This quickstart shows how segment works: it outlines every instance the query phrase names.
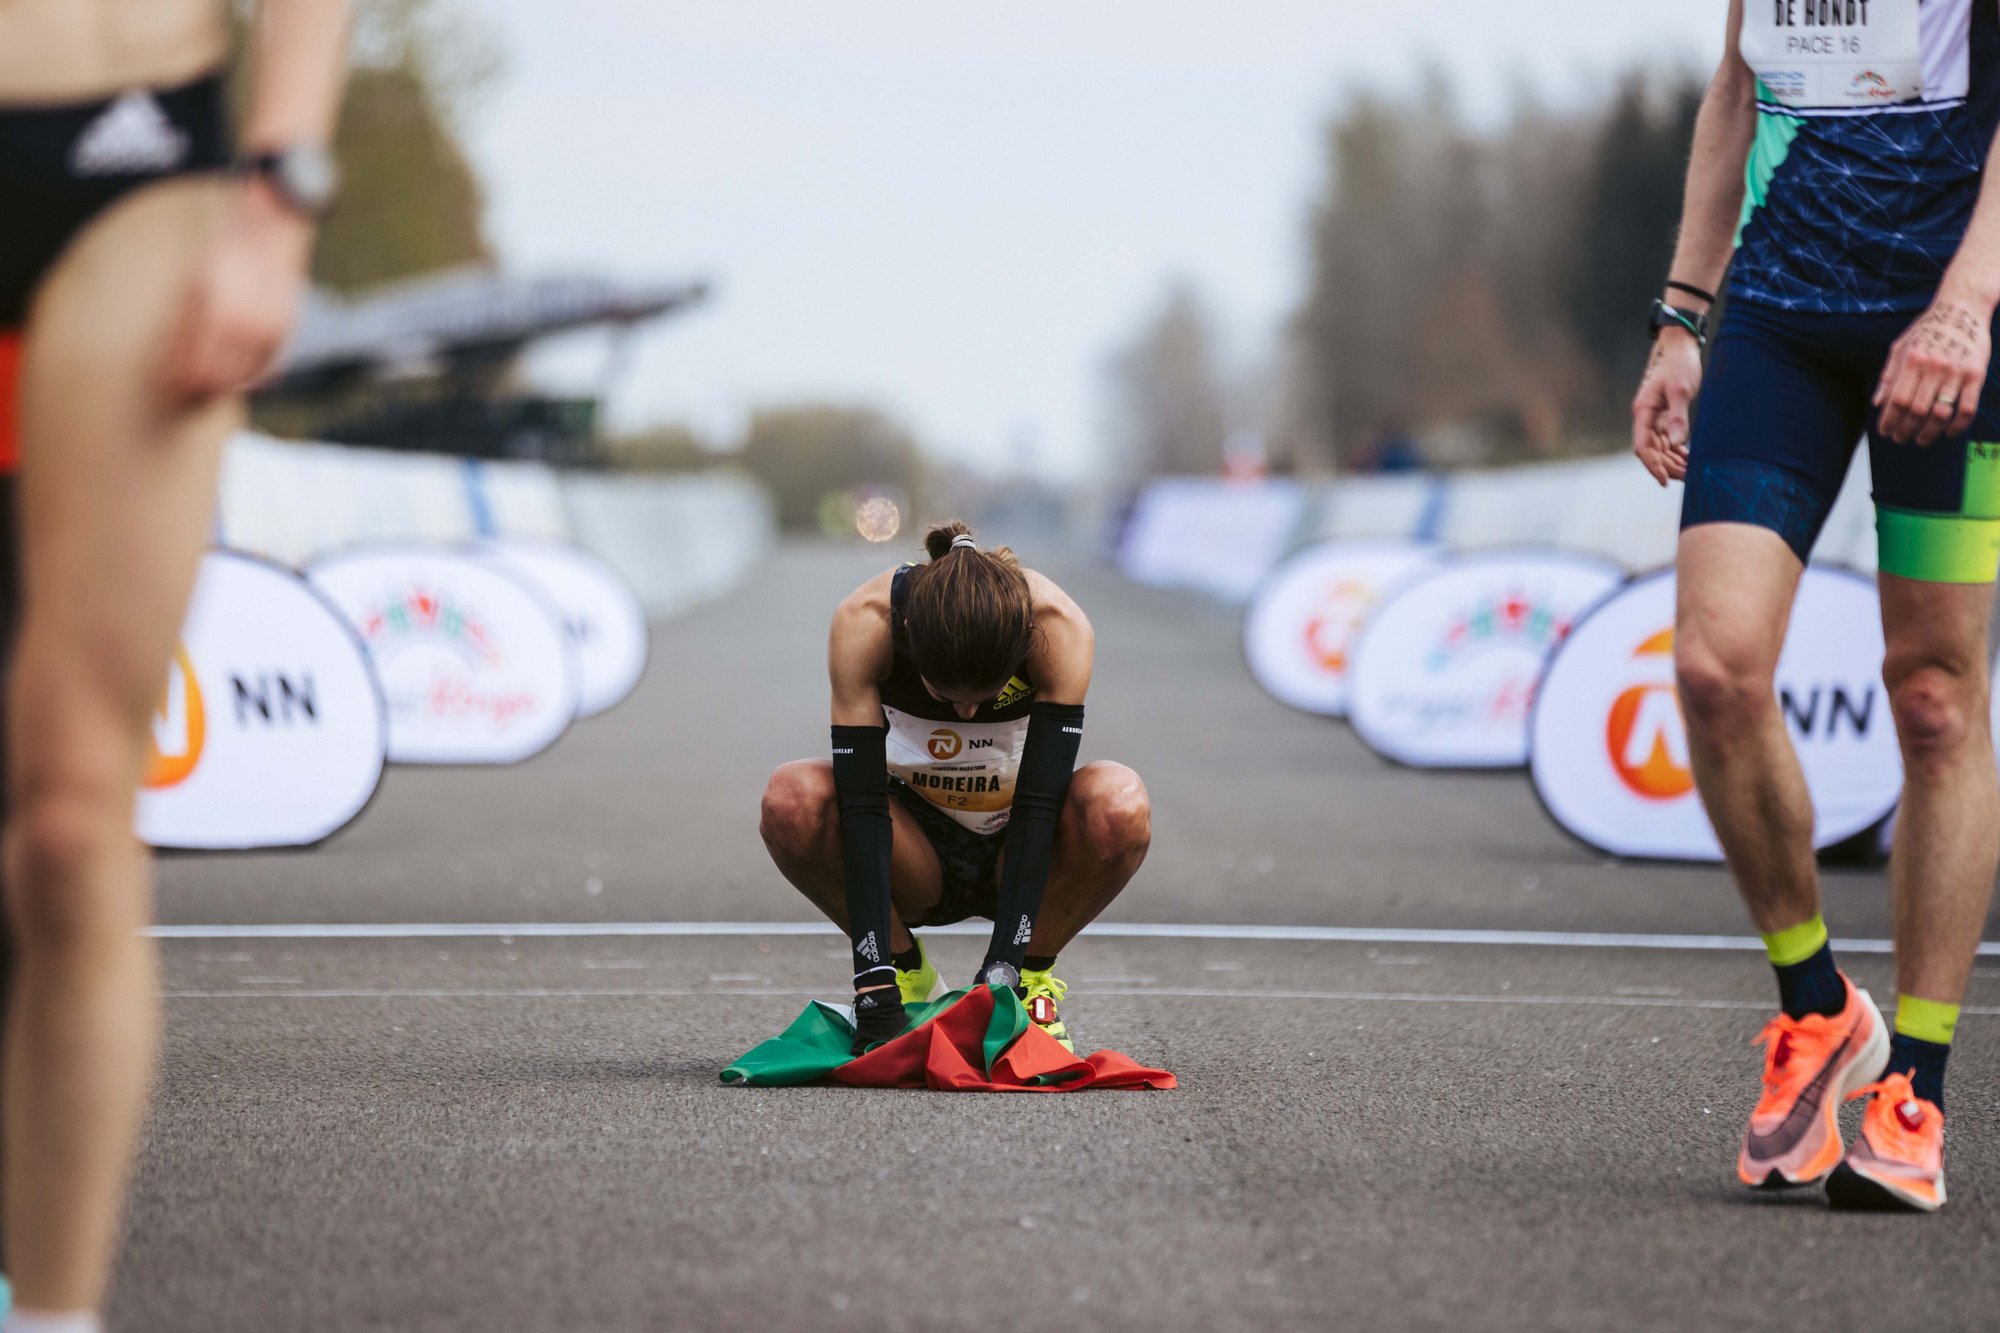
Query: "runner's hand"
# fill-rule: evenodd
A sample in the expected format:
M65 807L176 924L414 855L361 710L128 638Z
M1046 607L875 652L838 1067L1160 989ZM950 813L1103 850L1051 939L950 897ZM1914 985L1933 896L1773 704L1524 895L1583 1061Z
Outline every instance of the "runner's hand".
M1960 435L1971 429L1985 381L1991 350L1990 320L1969 303L1941 294L1928 310L1895 341L1872 401L1879 412L1879 430L1890 441L1927 446L1943 438Z
M264 375L288 336L301 300L313 233L311 224L283 206L262 182L248 181L236 187L225 222L197 262L168 367L168 386L190 400L245 390Z
M1700 387L1703 371L1699 343L1683 330L1663 329L1655 342L1644 377L1632 405L1632 450L1646 469L1663 488L1672 480L1684 480L1687 466L1690 408Z

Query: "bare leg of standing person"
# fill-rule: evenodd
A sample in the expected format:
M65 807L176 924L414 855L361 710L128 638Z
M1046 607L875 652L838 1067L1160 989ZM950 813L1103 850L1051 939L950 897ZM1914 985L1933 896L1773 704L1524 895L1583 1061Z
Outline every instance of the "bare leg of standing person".
M212 179L158 184L129 197L91 225L48 278L30 315L22 374L22 533L25 615L6 691L7 803L3 874L11 930L19 951L5 1050L5 1213L10 1274L23 1309L92 1310L102 1302L127 1168L143 1112L157 1022L154 949L139 932L150 920L149 860L131 830L148 735L200 553L209 536L220 444L239 418L234 396L191 402L169 390L165 370L194 266L217 222L223 189Z

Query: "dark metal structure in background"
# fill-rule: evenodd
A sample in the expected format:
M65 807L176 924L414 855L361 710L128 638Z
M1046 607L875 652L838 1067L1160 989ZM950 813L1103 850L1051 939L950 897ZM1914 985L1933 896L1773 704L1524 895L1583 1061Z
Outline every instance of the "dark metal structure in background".
M256 415L286 433L337 442L495 458L522 458L574 464L597 461L598 398L555 398L519 391L513 372L521 352L533 341L586 328L609 327L614 335L605 388L624 366L626 337L642 323L687 310L708 296L706 283L635 285L582 277L514 278L482 269L454 271L409 282L349 302L315 291L277 368L255 397Z

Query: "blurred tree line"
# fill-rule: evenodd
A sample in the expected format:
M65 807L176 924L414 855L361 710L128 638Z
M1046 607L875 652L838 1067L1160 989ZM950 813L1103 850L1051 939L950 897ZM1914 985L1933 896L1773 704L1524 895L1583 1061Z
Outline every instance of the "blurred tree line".
M906 427L887 414L871 407L832 403L803 403L767 407L754 411L736 439L719 445L683 424L668 425L609 441L609 451L614 467L651 471L688 471L723 466L740 467L762 482L771 494L781 527L803 531L819 527L822 503L829 494L872 489L915 499L920 507L932 475L919 444Z
M314 280L339 291L353 291L396 279L469 263L488 263L495 257L484 228L485 196L462 142L463 127L477 94L497 76L501 66L497 46L463 11L429 0L365 0L358 6L353 65L333 147L344 176L341 202L319 230L313 262Z
M1368 469L1403 451L1440 467L1617 447L1647 349L1643 315L1670 258L1688 146L1702 89L1698 82L1634 74L1602 106L1567 114L1524 103L1496 131L1474 129L1438 75L1409 96L1357 95L1328 123L1323 139L1323 184L1309 216L1309 285L1279 346L1248 371L1232 370L1218 354L1215 325L1192 288L1177 283L1108 368L1112 440L1120 459L1139 473L1215 471L1231 433L1256 432L1277 469Z
M349 77L332 148L343 177L339 202L319 227L312 263L315 284L346 292L467 263L489 263L495 255L484 228L484 194L463 142L463 130L480 92L491 84L503 66L496 41L465 9L465 0L357 0ZM232 8L241 45L251 13L240 3ZM239 98L249 62L239 61Z

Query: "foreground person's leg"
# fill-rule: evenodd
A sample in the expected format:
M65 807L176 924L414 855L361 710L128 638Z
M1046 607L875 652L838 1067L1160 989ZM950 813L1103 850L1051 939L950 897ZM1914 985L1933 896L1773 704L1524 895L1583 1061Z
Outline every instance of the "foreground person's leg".
M166 389L164 372L194 261L216 220L222 190L213 182L175 182L136 193L93 224L46 282L30 323L23 366L21 511L26 612L6 695L8 821L4 842L4 884L17 964L5 1052L5 1215L10 1275L23 1310L89 1310L102 1302L130 1158L150 1076L157 1008L153 947L139 933L150 914L148 862L131 829L150 725L203 546L209 533L219 447L238 417L233 397L192 404Z

